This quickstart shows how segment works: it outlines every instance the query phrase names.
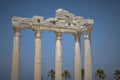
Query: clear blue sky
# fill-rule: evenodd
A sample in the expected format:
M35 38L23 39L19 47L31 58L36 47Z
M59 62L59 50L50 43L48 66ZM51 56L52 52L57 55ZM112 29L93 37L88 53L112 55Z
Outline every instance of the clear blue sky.
M30 18L35 15L37 15L45 17L45 19L49 17L54 17L55 15L55 10L59 8L62 8L71 12L75 14L75 15L82 16L85 18L90 18L94 19L95 24L94 25L94 29L92 35L92 53L93 73L93 77L94 79L94 74L96 69L101 68L105 71L107 78L107 80L114 80L113 78L113 74L115 70L120 68L120 16L120 1L118 0L18 0L1 0L0 3L0 80L10 80L11 74L12 51L13 41L13 31L11 23L11 18L14 16L18 16L23 17ZM21 33L21 41L20 60L21 58L20 67L20 80L33 80L34 62L34 43L35 35L33 31L24 29ZM43 32L42 35L42 74L45 80L49 79L48 78L47 75L48 71L52 68L55 68L55 34L51 32ZM74 80L74 39L73 35L67 34L63 34L62 39L63 57L62 55L63 61L63 70L67 69L68 70L70 71L71 75L71 80ZM82 34L81 38L82 58L82 68L84 65L84 38Z

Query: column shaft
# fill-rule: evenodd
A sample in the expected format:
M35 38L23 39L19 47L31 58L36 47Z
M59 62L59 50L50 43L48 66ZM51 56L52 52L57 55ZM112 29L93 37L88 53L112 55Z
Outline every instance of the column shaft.
M42 44L41 39L41 33L38 29L38 31L36 31L35 38L35 57L34 70L34 80L41 80L41 76L42 78L41 74L42 70L41 69L42 64L41 61L41 42Z
M74 64L75 62L75 66L74 69L75 67L75 72L74 73L75 79L73 80L81 80L81 59L80 46L80 34L75 34L75 55L74 59L75 57L74 61L75 60Z
M56 33L56 55L55 68L55 80L62 80L62 33Z
M12 63L12 69L11 76L11 80L19 80L19 74L20 60L20 29L16 28L14 28L14 37L13 46L13 50Z
M92 68L91 55L91 47L90 42L91 44L90 37L90 32L85 32L85 65L84 63L85 71L85 80L92 80Z

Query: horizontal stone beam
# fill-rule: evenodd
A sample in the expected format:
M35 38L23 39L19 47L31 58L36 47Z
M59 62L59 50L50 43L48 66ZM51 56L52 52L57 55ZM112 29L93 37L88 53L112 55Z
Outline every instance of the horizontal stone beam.
M80 32L80 33L85 31L88 30L92 30L94 21L92 20L94 19L84 19L84 18L80 16L76 16L73 14L65 10L61 9L57 9L56 11L56 15L55 18L51 18L51 17L45 20L44 21L44 17L40 16L34 16L31 18L14 17L12 19L12 23L13 27L24 28L35 30L37 29L45 31L59 32L68 33L74 33L78 32L76 33Z

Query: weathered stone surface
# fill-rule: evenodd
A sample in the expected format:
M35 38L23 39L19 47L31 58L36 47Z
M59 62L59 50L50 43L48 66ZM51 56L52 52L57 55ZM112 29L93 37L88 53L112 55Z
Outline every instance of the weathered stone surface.
M32 23L35 24L43 24L44 22L44 17L40 16L33 16L32 19Z
M56 33L56 52L55 65L55 80L62 80L62 33L58 33L60 32Z
M34 80L41 80L42 74L42 67L41 69L42 65L42 55L41 57L42 53L42 47L41 49L42 45L41 42L42 44L42 38L41 33L38 29L38 31L36 31L35 36L35 56L34 69Z
M91 35L91 32L87 31L86 31L84 36L85 40L85 46L84 44L85 48L85 51L84 62L85 60L84 65L84 73L85 71L84 76L85 74L84 80L92 80L92 63L91 50L91 37L90 39Z
M73 19L74 17L74 15L73 14L68 12L68 11L61 9L57 9L56 12L56 18L60 19L64 19L68 18Z
M55 67L55 80L62 80L62 34L65 33L69 33L74 35L75 39L75 70L74 74L75 74L74 80L81 80L81 72L80 74L81 68L81 55L80 40L80 36L83 32L85 35L85 60L84 66L85 72L84 76L85 75L84 79L87 80L92 80L92 71L91 46L90 42L91 40L90 35L93 28L93 23L95 22L91 19L84 19L84 18L80 16L76 16L73 14L65 10L61 9L57 9L55 18L51 17L45 20L44 21L44 17L40 16L34 16L31 18L13 17L12 20L12 24L14 31L14 37L13 52L12 69L12 71L11 80L19 80L19 70L20 64L19 66L20 61L20 57L19 59L20 53L20 49L19 51L20 45L20 32L22 28L25 28L34 30L36 34L35 35L35 56L34 73L34 80L41 80L42 70L42 55L41 57L42 52L41 49L42 51L41 45L42 47L42 38L41 31L51 31L56 33L56 50Z
M13 50L12 63L12 69L11 76L11 80L19 80L19 76L20 66L20 31L22 30L14 28L14 33L13 46Z
M81 54L80 41L80 35L82 34L74 34L75 40L75 51L74 64L74 80L81 80Z
M51 26L52 27L53 25L54 27L57 21L57 19L55 18L49 18L45 20L44 25L47 26Z
M53 18L51 17L45 20L44 21L44 17L40 16L34 16L31 18L14 17L12 19L12 23L13 27L27 28L31 29L40 28L42 24L43 28L45 26L53 27L57 27L58 29L63 28L68 28L68 30L70 29L74 29L78 30L79 28L79 30L87 27L92 28L94 21L91 19L84 19L84 18L80 16L76 16L73 14L65 10L61 9L57 9L56 11L56 15L55 18Z

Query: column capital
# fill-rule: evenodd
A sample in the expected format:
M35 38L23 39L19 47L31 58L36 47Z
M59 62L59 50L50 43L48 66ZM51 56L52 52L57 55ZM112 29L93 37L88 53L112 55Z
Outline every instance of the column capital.
M74 35L76 43L77 42L81 41L80 40L81 33L75 33Z
M86 39L90 39L91 38L90 34L91 36L91 31L85 31L84 34L84 38Z
M62 32L55 32L56 34L56 39L59 40L57 39L61 40L62 38Z
M40 30L36 30L35 33L35 37L37 38L41 38L41 31Z
M14 36L20 37L20 35L21 29L17 27L13 27L14 32Z

